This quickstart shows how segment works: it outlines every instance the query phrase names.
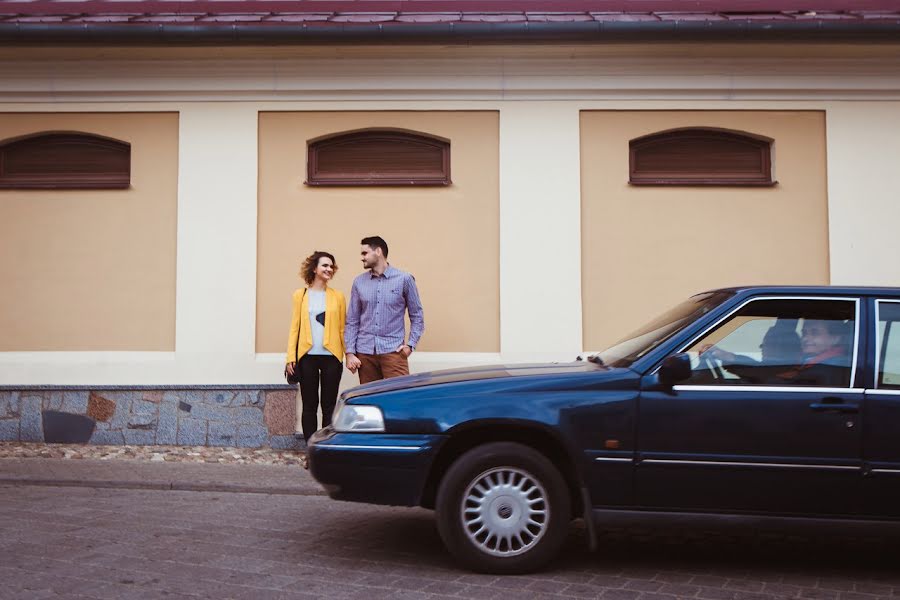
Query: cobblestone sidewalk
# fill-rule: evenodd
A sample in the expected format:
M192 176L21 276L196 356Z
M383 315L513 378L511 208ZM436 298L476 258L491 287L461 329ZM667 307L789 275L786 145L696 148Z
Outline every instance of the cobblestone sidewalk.
M21 442L0 442L0 459L9 458L37 458L107 460L132 460L156 462L243 464L301 466L305 457L301 451L266 448L248 448L193 446L159 446L71 444L52 444Z

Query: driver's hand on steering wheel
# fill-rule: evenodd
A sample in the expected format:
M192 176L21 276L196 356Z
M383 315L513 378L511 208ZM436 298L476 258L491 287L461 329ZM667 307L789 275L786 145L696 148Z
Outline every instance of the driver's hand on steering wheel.
M718 360L722 362L733 362L735 358L734 354L717 347L712 344L704 344L699 351L699 355L703 358Z

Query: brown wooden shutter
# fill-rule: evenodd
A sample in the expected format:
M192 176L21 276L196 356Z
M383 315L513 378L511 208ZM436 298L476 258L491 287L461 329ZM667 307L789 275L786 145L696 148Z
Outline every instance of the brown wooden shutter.
M83 133L68 132L38 134L10 141L0 146L0 189L100 189L127 188L130 184L130 144L109 138Z
M308 185L356 185L361 186L384 185L450 185L450 142L442 139L417 133L389 130L366 130L338 135L310 142L308 148Z
M705 128L691 128L667 131L646 136L630 141L630 183L637 185L773 185L771 163L771 140L742 133Z

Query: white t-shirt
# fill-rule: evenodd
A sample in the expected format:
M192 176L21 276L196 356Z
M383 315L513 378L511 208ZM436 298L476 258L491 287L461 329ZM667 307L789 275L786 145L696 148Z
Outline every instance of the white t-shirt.
M308 295L309 318L312 337L312 347L308 353L312 355L329 355L332 353L324 347L324 319L326 307L326 291L309 290Z

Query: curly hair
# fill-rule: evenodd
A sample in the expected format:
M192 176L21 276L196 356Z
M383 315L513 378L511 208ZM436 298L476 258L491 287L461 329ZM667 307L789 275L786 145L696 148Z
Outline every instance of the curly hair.
M322 257L326 257L330 259L333 265L333 272L335 273L339 270L334 257L331 253L316 250L303 261L299 275L303 278L307 285L311 285L315 279L315 272L319 262Z

